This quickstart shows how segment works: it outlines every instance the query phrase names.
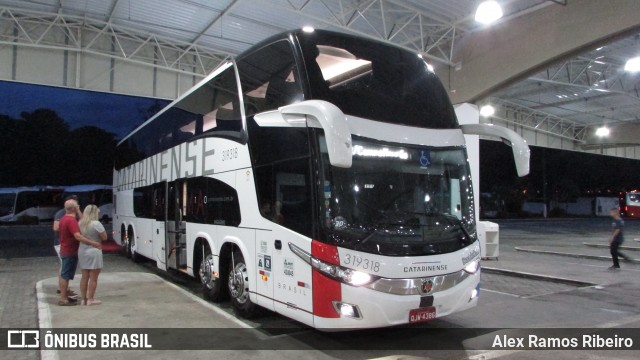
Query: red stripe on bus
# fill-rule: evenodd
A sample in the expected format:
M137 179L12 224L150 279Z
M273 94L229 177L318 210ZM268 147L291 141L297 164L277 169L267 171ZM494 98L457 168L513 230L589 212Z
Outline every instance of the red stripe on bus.
M313 312L315 316L327 318L339 318L340 316L333 306L333 301L341 301L341 283L324 275L317 270L313 269L312 273L313 289Z
M313 268L312 275L313 312L315 316L327 318L339 318L340 316L333 306L333 301L341 301L342 296L341 291L341 283L321 273ZM320 241L312 240L312 256L328 263L339 265L339 257L337 247L319 242Z
M338 251L336 246L330 245L314 240L312 242L312 247L311 252L312 256L318 259L322 260L331 264L339 265L340 264Z

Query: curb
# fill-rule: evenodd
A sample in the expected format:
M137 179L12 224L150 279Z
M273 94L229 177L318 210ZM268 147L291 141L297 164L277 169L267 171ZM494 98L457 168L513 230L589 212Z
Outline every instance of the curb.
M604 248L609 248L609 245L607 244L598 244L588 243L584 243L582 244L589 247ZM640 251L640 247L636 246L619 246L619 249L634 251Z
M595 286L598 284L594 283L586 282L573 279L557 277L524 272L494 268L482 266L480 271L485 271L488 273L499 274L530 279L544 281L559 283L565 284L578 287L584 287Z
M589 259L594 259L598 260L611 261L611 256L590 255L586 254L566 253L546 250L541 250L527 249L518 247L514 247L516 251L544 254L557 255L569 257ZM628 262L635 264L640 263L640 260L636 259L632 259Z

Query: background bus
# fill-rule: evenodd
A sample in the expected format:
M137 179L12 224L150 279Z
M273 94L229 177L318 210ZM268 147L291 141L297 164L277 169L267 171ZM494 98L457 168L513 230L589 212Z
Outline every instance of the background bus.
M60 208L62 188L47 186L32 187L0 188L0 222L11 223L21 222L28 223L53 220L56 211Z
M640 218L640 191L633 190L631 191L625 191L619 193L619 207L620 213L622 217L631 218Z
M200 278L205 296L217 302L229 297L238 315L251 317L260 306L317 328L367 328L425 321L474 307L479 293L480 246L477 235L472 181L465 144L465 134L497 136L512 143L520 175L528 173L528 147L516 133L493 125L459 125L447 93L428 64L419 55L389 45L344 34L321 31L309 33L298 31L275 36L228 62L121 141L117 146L114 174L114 237L134 260L141 256L154 260L159 268L176 270Z
M110 222L113 214L113 193L111 185L86 184L84 185L80 185L68 186L64 188L64 192L63 199L70 195L74 194L78 196L79 203L83 211L86 205L93 204L99 207L101 219L102 222Z

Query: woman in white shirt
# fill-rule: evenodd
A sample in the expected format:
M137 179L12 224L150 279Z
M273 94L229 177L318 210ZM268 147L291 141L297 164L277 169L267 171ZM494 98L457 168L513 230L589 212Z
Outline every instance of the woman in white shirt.
M82 305L98 305L102 302L94 298L99 275L103 266L103 261L102 250L80 243L78 252L79 262L79 266L82 272L80 287L82 299ZM100 211L96 205L89 205L85 207L82 218L79 222L80 230L83 235L91 240L99 242L107 240L107 235L104 227L98 220Z

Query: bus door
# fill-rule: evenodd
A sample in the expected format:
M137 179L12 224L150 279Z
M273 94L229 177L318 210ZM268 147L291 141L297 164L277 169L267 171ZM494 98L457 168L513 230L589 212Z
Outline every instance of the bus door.
M273 257L272 266L272 274L274 281L274 306L276 311L304 323L309 323L313 321L312 274L311 267L299 256L295 254L293 249L300 249L310 253L309 238L312 222L310 197L311 191L311 185L308 172L308 159L294 159L275 165L273 174L275 195L271 218L275 224L270 234Z
M153 216L155 220L153 226L152 241L154 257L158 268L165 270L167 270L167 257L166 240L167 236L166 232L167 202L167 196L168 186L166 181L153 185L151 190L153 205L152 203Z
M187 193L187 181L175 181L170 184L168 188L168 204L166 224L167 232L166 244L167 252L167 267L183 271L187 271L186 224L184 217L187 203L186 199Z

